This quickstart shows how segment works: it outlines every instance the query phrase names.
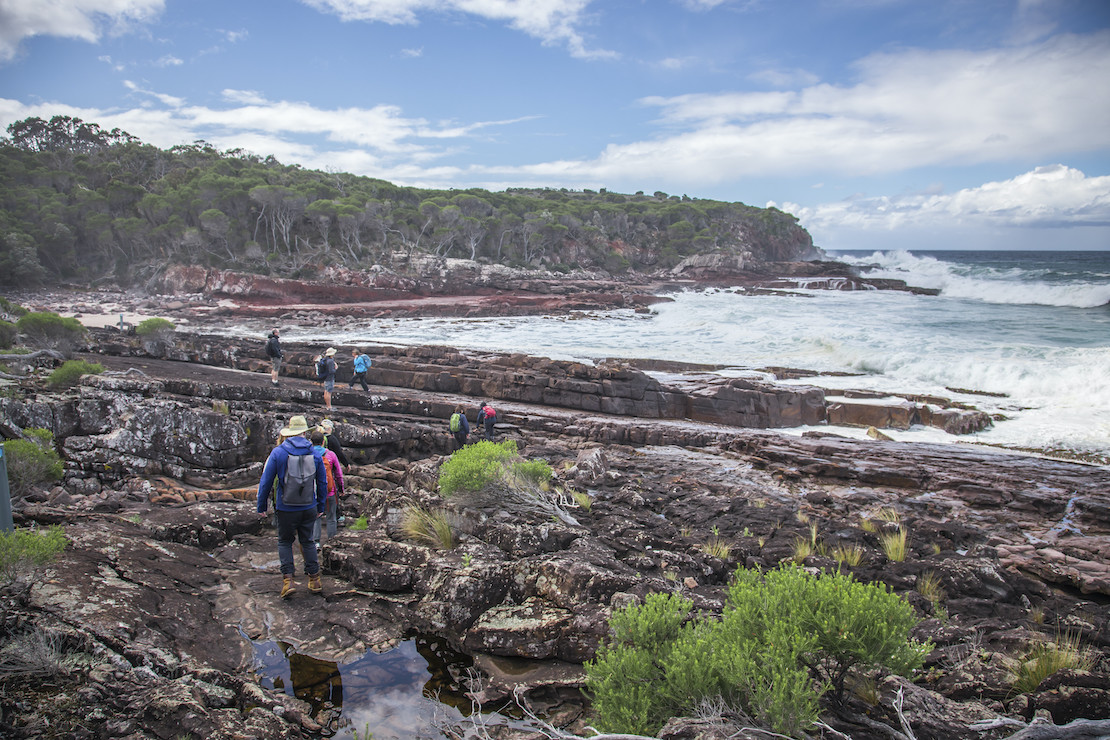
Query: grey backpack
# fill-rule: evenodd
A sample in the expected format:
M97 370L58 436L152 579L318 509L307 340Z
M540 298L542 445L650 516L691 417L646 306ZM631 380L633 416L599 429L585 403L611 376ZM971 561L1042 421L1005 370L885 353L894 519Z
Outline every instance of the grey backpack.
M283 503L287 506L306 506L315 503L316 466L314 457L311 453L303 455L289 455L287 459L287 467L283 483Z

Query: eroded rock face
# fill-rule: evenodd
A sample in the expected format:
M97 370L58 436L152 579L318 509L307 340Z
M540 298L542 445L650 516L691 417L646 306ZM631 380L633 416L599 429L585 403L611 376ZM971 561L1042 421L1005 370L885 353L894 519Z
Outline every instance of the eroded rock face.
M64 633L94 659L73 673L63 692L101 707L81 720L99 734L163 735L171 725L211 737L311 737L336 718L286 696L262 690L250 677L250 639L289 641L307 654L339 662L394 642L408 629L432 633L479 657L481 666L512 660L561 668L557 672L498 673L482 698L581 685L582 667L605 638L612 609L641 601L648 593L680 590L705 612L721 611L730 576L738 566L767 568L795 557L795 542L815 529L828 554L838 545L860 545L864 559L852 569L819 552L804 559L805 567L850 571L863 580L882 582L908 598L924 619L914 635L938 646L914 682L886 678L874 716L897 728L889 702L902 687L907 717L918 737L968 737L968 723L1007 714L1026 722L1042 708L1060 722L1097 713L1107 672L1062 677L1019 700L1009 686L1013 667L1035 641L1069 629L1106 660L1107 547L1110 542L1110 470L980 449L808 436L799 438L743 428L743 423L636 416L636 404L656 391L687 399L720 391L723 409L739 391L774 392L760 387L691 381L675 390L621 364L590 369L514 356L483 361L509 394L545 382L583 383L573 392L614 398L612 414L506 398L498 435L515 440L524 455L549 461L562 484L591 496L590 510L574 509L575 525L517 512L473 509L435 494L436 466L450 450L445 419L461 394L490 395L465 365L455 376L440 371L440 359L461 360L451 349L416 348L387 358L372 394L336 392L337 433L352 460L344 511L367 517L368 529L343 528L322 554L326 595L279 600L274 531L254 511L254 483L278 430L292 413L322 418L318 386L293 377L274 390L266 374L143 357L138 356L102 358L146 373L84 379L72 392L0 399L0 420L7 429L38 425L53 429L67 466L64 485L16 503L18 524L65 524L72 545L18 605L5 601L3 627L9 635L33 623ZM399 524L405 506L447 507L456 517L459 546L442 551L406 540ZM877 534L901 526L908 532L908 556L897 563L884 555ZM235 358L228 344L195 337L185 356ZM935 603L916 591L925 573L934 575L944 593ZM873 727L830 720L857 739L885 736ZM718 536L731 546L724 557L704 546ZM119 683L119 697L95 702Z

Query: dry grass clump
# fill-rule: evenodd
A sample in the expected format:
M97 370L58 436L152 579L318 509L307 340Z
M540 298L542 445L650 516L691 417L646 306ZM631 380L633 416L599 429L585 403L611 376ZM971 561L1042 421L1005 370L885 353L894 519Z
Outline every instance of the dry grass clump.
M1095 666L1096 658L1090 651L1083 647L1078 634L1065 633L1057 635L1054 642L1039 643L1030 650L1020 664L1013 678L1013 689L1020 693L1032 693L1047 678L1060 670L1067 669L1089 671Z
M941 578L932 570L923 572L917 579L916 584L916 590L924 597L934 604L938 604L945 599L947 595L941 584Z
M420 506L413 505L408 507L402 512L401 521L401 530L406 538L420 544L439 549L452 549L456 544L452 519L450 515L442 509L430 510Z
M904 561L907 553L907 534L905 529L900 527L893 532L880 534L879 539L880 545L884 553L890 561L899 562Z
M731 546L719 537L715 536L698 548L707 555L723 559L727 559L731 551Z
M839 563L853 567L859 566L862 561L864 554L864 550L859 544L852 544L848 545L838 545L833 547L831 551L831 556Z

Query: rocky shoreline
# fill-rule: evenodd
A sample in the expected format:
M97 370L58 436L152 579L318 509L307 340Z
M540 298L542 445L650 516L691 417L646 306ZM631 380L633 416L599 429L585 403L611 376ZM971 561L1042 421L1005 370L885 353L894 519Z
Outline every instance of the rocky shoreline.
M0 613L6 643L41 634L59 656L56 674L28 679L0 673L0 728L10 737L246 738L351 736L341 712L261 687L251 671L251 641L281 640L318 659L339 663L391 645L413 631L437 636L473 659L484 680L474 699L492 703L519 692L554 725L587 736L588 708L578 690L613 609L658 591L680 591L706 612L720 612L730 575L738 566L766 568L797 558L807 569L844 570L902 593L923 617L914 635L937 646L921 672L910 679L878 676L843 707L826 707L825 722L854 739L906 736L893 702L898 693L912 737L996 740L1047 725L1110 720L1110 469L956 444L937 445L847 439L826 434L785 435L766 428L828 420L880 428L929 422L956 435L990 419L932 398L896 404L828 402L819 390L721 378L691 371L664 383L630 360L589 366L524 356L465 352L443 347L382 348L371 372L371 392L348 391L341 376L330 415L352 460L347 507L370 523L363 532L344 527L323 553L325 596L279 600L272 530L254 514L254 486L276 432L292 413L323 418L321 387L307 378L311 347L288 347L290 376L273 388L261 355L227 339L190 330L161 343L100 329L81 356L107 368L68 391L50 391L42 382L48 360L0 402L0 426L8 438L34 426L51 429L66 465L64 482L14 502L17 526L63 524L70 546L47 571L4 592ZM434 492L438 465L450 451L445 419L455 404L473 405L491 397L503 414L497 433L553 467L561 484L589 496L590 507L570 507L574 523L444 501ZM1092 671L1059 671L1028 694L1012 689L1012 674L1029 649L1064 634L1075 635L1095 658ZM406 541L400 529L401 512L411 504L451 509L461 542L448 551ZM177 309L198 327L240 315L204 290ZM742 737L688 717L663 729L664 738ZM892 562L878 544L878 533L897 526L908 532L908 557ZM838 545L859 545L865 554L858 567L844 566L827 554ZM941 583L943 597L929 599L918 590L927 573ZM813 538L822 546L799 559L795 543ZM502 737L542 737L536 731L499 729ZM715 536L730 544L726 554L705 546Z

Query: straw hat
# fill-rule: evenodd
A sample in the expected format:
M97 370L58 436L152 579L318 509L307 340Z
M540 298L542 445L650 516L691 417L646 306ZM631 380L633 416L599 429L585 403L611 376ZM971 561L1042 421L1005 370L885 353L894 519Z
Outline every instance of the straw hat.
M297 436L306 433L309 429L307 422L306 417L302 415L297 415L290 418L288 426L282 429L278 434L288 437Z
M326 356L330 357L334 356L337 352L337 350L333 347L329 347L325 352Z
M326 434L330 434L333 430L334 426L333 422L329 419L324 419L319 422L318 428Z

